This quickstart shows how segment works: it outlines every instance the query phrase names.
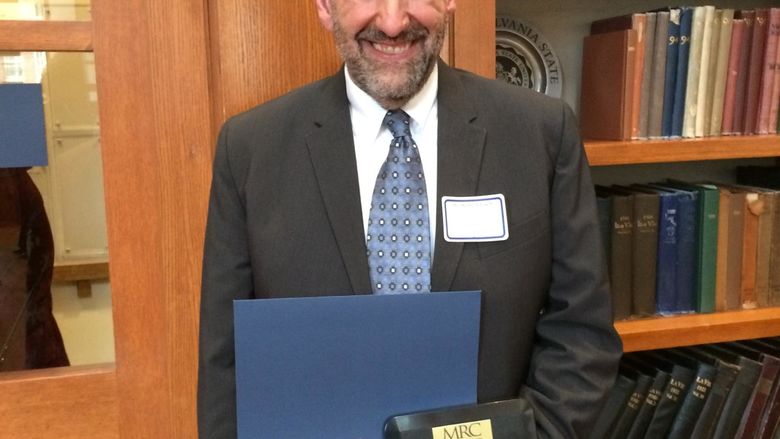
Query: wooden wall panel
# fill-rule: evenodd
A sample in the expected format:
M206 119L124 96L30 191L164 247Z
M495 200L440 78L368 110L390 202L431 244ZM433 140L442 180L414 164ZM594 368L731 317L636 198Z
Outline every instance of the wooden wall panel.
M455 66L490 78L495 78L495 27L496 7L495 0L457 0L457 7L453 25L454 30L451 44Z
M295 88L334 73L340 67L341 62L329 33L320 25L313 0L214 0L209 2L211 38L210 42L214 121L217 128L229 116L281 95Z
M112 366L75 367L4 373L0 375L0 419L3 423L0 427L0 438L7 439L17 438L36 439L80 439L89 438L118 439L118 421L115 374Z
M210 178L212 133L208 81L207 17L206 2L199 0L128 0L118 3L112 0L94 0L92 9L95 34L94 48L100 110L101 133L116 342L116 373L122 438L196 438L195 409L197 356L197 323L203 235Z

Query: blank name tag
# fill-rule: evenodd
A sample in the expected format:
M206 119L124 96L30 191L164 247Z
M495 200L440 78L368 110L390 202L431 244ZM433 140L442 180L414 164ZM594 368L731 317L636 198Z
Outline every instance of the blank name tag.
M448 196L442 197L442 211L444 235L444 239L449 242L486 242L507 240L509 236L508 231L506 205L503 194L496 194L471 197L452 197Z

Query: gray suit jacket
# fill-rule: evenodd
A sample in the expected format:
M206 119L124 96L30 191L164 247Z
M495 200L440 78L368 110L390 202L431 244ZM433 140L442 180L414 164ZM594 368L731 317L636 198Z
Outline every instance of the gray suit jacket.
M432 291L483 290L483 302L477 398L486 401L520 397L526 399L533 412L526 428L542 437L585 437L616 374L622 344L614 331L592 184L573 114L561 101L440 65L439 70L438 197L501 193L505 196L510 227L508 241L483 243L451 243L443 240L441 213L437 218L437 232L432 271ZM232 299L359 294L371 293L349 110L343 71L232 118L221 130L216 153L205 245L201 317L198 417L201 438L235 438L235 395Z

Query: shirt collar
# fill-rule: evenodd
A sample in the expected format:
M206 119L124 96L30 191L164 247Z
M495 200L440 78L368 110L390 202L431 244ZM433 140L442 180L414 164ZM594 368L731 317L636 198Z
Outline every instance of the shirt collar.
M366 125L376 127L373 131L378 135L387 110L382 107L370 96L353 82L345 65L344 71L346 82L346 89L353 116ZM411 117L413 125L424 127L436 101L438 86L438 65L434 63L434 68L420 91L407 102L402 108Z

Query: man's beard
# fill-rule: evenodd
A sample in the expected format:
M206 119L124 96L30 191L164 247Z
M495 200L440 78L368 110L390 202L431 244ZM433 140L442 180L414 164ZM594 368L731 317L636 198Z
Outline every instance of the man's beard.
M420 91L432 71L440 53L449 19L447 14L433 34L416 20L412 19L409 27L392 39L373 25L369 25L353 37L346 34L337 18L334 18L334 36L337 47L348 68L351 79L363 90L381 104L386 105L390 104L398 106L402 105ZM421 43L423 48L413 57L401 63L383 61L370 58L364 53L361 41L381 43L387 41Z

